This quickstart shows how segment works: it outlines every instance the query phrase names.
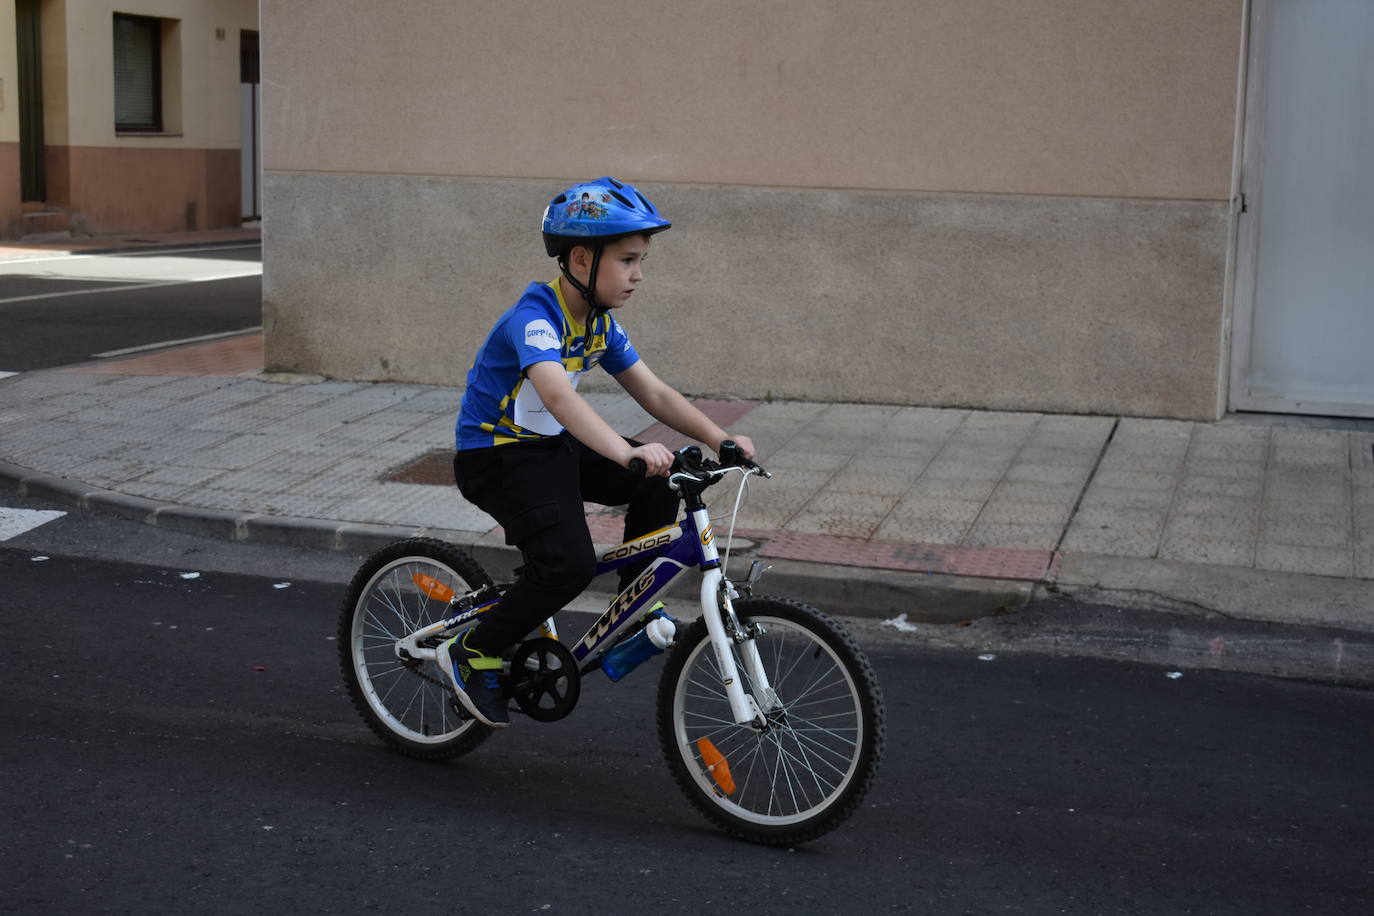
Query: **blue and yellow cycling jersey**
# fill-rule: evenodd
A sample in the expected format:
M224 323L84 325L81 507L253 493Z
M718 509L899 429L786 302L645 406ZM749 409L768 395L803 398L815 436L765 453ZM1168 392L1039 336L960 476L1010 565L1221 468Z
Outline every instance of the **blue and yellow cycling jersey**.
M470 369L456 424L456 446L458 450L488 447L560 434L564 428L544 406L533 385L528 383L523 371L536 362L560 360L575 389L585 374L598 365L615 375L631 367L640 359L626 334L608 312L601 313L590 330L572 320L563 297L560 282L530 284L518 302L497 320Z

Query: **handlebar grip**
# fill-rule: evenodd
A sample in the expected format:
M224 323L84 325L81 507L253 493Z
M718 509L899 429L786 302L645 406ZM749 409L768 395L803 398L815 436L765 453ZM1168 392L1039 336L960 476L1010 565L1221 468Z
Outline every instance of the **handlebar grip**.
M636 476L642 478L646 476L647 472L647 465L645 461L637 457L631 458L628 464L628 470Z
M754 461L746 457L738 444L733 440L726 439L720 444L719 453L721 467L739 467L758 474L766 479L772 476Z

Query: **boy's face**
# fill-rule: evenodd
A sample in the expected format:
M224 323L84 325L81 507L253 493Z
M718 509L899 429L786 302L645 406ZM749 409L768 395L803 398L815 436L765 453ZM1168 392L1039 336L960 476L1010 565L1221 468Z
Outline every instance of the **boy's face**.
M643 278L642 265L647 255L650 242L650 236L637 235L622 239L606 245L598 266L596 292L599 303L610 309L619 308L627 302ZM573 266L580 280L585 283L590 272L591 251L580 247L574 251Z

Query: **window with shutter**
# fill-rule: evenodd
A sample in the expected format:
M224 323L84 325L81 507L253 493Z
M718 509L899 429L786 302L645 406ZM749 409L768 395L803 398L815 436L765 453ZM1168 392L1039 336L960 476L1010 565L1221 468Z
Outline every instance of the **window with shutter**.
M115 126L117 132L159 132L163 129L161 95L161 19L114 14L114 54Z

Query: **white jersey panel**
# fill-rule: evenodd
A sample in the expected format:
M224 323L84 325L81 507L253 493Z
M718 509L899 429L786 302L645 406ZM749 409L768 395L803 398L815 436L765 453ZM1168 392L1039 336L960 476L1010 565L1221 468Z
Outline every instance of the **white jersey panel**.
M513 406L513 421L524 429L545 436L554 436L560 434L564 428L543 403L534 385L527 380L520 388ZM573 388L577 388L585 372L567 371L569 381Z

